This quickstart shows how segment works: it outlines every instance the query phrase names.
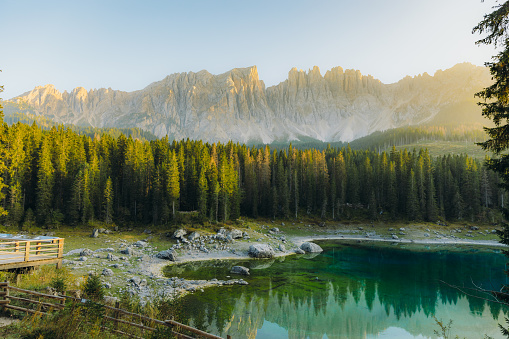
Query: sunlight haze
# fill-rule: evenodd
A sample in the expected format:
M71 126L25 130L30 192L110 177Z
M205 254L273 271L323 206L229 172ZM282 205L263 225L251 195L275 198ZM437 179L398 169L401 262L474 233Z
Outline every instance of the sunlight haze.
M432 75L437 69L445 69L464 61L480 66L494 54L493 48L474 45L477 36L471 34L472 29L496 3L492 1L469 0L429 1L419 2L399 0L377 1L188 1L184 2L174 1L94 1L80 2L58 1L16 1L0 0L2 51L0 55L0 82L6 88L2 98L7 99L31 90L36 86L52 83L62 92L82 85L87 89L104 87L127 91L138 90L173 73L206 70L216 75L238 67L257 65L260 77L268 87L285 80L291 67L306 70L319 65L322 75L331 67L340 66L344 69L358 69L364 74L370 74L384 83L396 82L408 74L412 76L426 72Z

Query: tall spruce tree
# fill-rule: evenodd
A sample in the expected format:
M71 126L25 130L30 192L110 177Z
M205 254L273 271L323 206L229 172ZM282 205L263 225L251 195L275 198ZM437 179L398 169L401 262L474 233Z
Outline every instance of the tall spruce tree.
M180 177L177 157L175 151L171 151L169 157L169 162L167 166L167 194L169 202L171 206L172 212L173 217L175 217L175 212L177 200L179 199L180 195L180 183L179 179Z
M208 185L206 177L206 168L203 166L200 172L198 183L198 209L200 217L205 218L205 217L207 213L207 201L208 189Z
M107 224L112 222L113 210L113 187L111 177L108 177L107 181L106 182L103 194L104 194L104 220Z
M501 51L497 55L493 57L493 62L488 62L485 64L490 70L494 83L475 95L483 100L479 104L482 108L482 115L494 121L495 127L484 127L490 139L478 144L485 150L494 152L497 157L487 160L488 167L501 175L503 181L502 185L506 190L509 189L509 154L500 153L509 148L509 124L508 122L509 114L509 37L508 33L509 27L509 0L502 4L495 7L496 9L492 13L485 15L483 20L473 29L473 33L487 33L487 36L477 41L476 44L483 44L501 47ZM505 243L509 243L509 229L506 237L501 238Z
M484 127L490 139L480 144L483 149L495 153L495 157L487 161L487 167L499 173L503 181L501 185L504 189L509 189L509 153L501 153L509 148L509 50L509 0L497 5L492 13L486 14L481 22L473 29L473 33L488 34L483 38L479 40L475 44L493 45L500 48L500 52L493 57L493 61L485 64L489 68L494 83L475 95L484 100L478 104L482 107L482 114L493 121L495 127ZM501 243L509 245L509 226L507 222L499 233ZM502 292L493 292L499 299L509 304L509 286L505 285ZM499 325L504 335L509 337L509 329ZM509 209L504 209L505 217L509 218ZM509 258L509 251L504 251L505 255ZM507 316L505 320L509 322Z
M39 158L39 166L37 176L37 215L41 224L45 223L50 210L52 209L54 174L54 170L52 162L51 163L50 141L48 137L46 137L41 148Z

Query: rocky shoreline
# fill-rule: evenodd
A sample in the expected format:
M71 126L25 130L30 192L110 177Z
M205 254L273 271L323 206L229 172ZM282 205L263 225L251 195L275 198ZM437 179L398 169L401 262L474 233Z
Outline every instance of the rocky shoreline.
M130 243L124 240L113 241L112 247L102 248L92 251L86 248L80 248L67 252L63 264L73 270L89 269L88 274L100 274L106 288L116 287L118 293L127 293L138 296L143 302L154 297L166 297L175 298L211 287L234 285L249 285L241 276L246 273L241 269L231 272L232 276L238 275L239 279L228 276L226 280L213 279L209 280L189 280L178 277L164 277L162 270L166 265L181 264L194 261L219 260L241 260L257 258L269 258L308 253L318 253L323 250L312 241L332 240L360 241L374 241L392 243L432 245L466 245L487 246L500 248L506 246L493 240L480 240L462 239L453 234L447 235L436 232L433 239L425 235L426 239L400 238L394 234L380 235L373 231L365 231L361 228L340 231L326 230L324 235L315 234L304 236L288 236L277 227L262 226L260 232L255 230L220 229L216 234L201 234L194 232L187 234L186 230L180 229L172 234L174 242L170 248L160 251L148 241L140 240ZM400 228L400 236L405 232L405 228Z

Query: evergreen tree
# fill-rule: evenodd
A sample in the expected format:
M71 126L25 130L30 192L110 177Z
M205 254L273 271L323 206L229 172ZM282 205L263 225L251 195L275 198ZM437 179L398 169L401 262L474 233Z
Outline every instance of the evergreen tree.
M219 206L219 192L220 188L218 180L218 173L217 169L216 164L213 157L211 157L211 161L208 172L207 179L208 182L210 202L210 211L209 213L211 221L215 220L216 224L218 222Z
M107 224L112 222L113 210L113 187L111 177L108 177L105 187L104 192L104 220Z
M207 209L208 185L206 177L206 168L204 167L203 166L200 172L198 183L198 209L200 217L205 217L207 213Z
M434 180L433 174L433 170L428 150L426 149L423 154L424 160L424 173L425 179L426 201L426 220L431 221L435 221L436 217L436 200Z
M371 191L368 207L370 218L373 220L377 219L377 205L376 196L374 190Z
M472 31L482 34L487 32L487 36L477 41L476 43L490 45L499 46L501 50L497 55L493 57L493 62L487 62L486 65L490 70L494 83L477 94L483 101L478 104L482 107L482 114L493 121L496 127L484 128L490 138L486 141L478 144L485 150L494 152L497 157L488 160L487 164L489 168L499 173L503 179L502 185L509 190L509 154L502 154L501 152L509 148L509 124L507 120L509 113L509 38L507 34L509 27L509 1L503 2L503 4L496 6L496 10L489 14L485 15L483 20ZM509 243L509 238L503 240Z
M485 15L483 20L472 30L480 34L487 33L485 37L475 43L482 44L500 46L500 52L493 58L493 62L487 62L486 65L490 70L494 83L477 94L483 101L478 104L482 106L482 115L494 121L495 127L484 127L490 139L480 144L483 149L494 152L496 157L487 161L488 168L498 172L503 180L502 185L505 189L509 189L509 154L503 152L509 148L509 124L508 120L509 112L509 38L508 34L509 24L509 0L497 6L492 13ZM509 226L506 222L503 230L499 234L501 243L509 245ZM493 293L507 303L509 299L506 294L509 288L506 284L503 289L503 293ZM509 330L500 326L503 334L509 337ZM509 218L509 210L505 208L504 215ZM505 255L509 257L509 251L504 251ZM509 321L506 316L505 320Z
M420 211L419 207L417 191L417 186L415 178L415 174L413 169L411 169L409 178L408 183L407 215L410 220L414 220L419 219L419 211Z
M171 151L169 157L169 161L167 167L167 192L168 200L171 206L172 212L173 217L175 217L175 206L180 196L180 180L179 169L176 156L175 151Z
M45 222L53 205L52 206L53 198L54 170L53 165L51 161L50 144L49 138L45 138L40 151L39 160L39 164L37 184L37 215L41 224Z
M10 208L10 218L15 224L19 224L23 218L24 210L22 199L21 190L21 185L19 181L17 181L13 184L11 184L9 192L11 201Z

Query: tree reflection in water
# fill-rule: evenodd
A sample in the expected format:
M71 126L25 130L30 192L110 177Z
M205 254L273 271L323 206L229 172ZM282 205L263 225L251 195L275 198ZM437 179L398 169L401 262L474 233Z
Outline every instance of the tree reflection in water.
M458 291L440 283L439 279L458 285L472 286L472 281L487 288L497 288L506 280L503 272L505 257L497 251L468 248L424 247L367 243L360 244L354 243L323 242L324 253L313 258L292 257L261 261L213 261L170 266L166 270L166 276L178 276L190 279L226 279L232 266L240 264L251 268L251 276L244 279L251 285L213 288L184 297L184 319L199 328L224 336L229 334L236 338L254 338L267 321L285 329L289 338L321 338L326 334L328 338L363 338L378 334L390 327L402 328L413 336L434 337L433 331L436 327L432 315L445 320L453 319L453 332L461 337L483 337L486 333L496 338L501 336L496 325L501 321L501 311L508 311L501 305L462 295Z

